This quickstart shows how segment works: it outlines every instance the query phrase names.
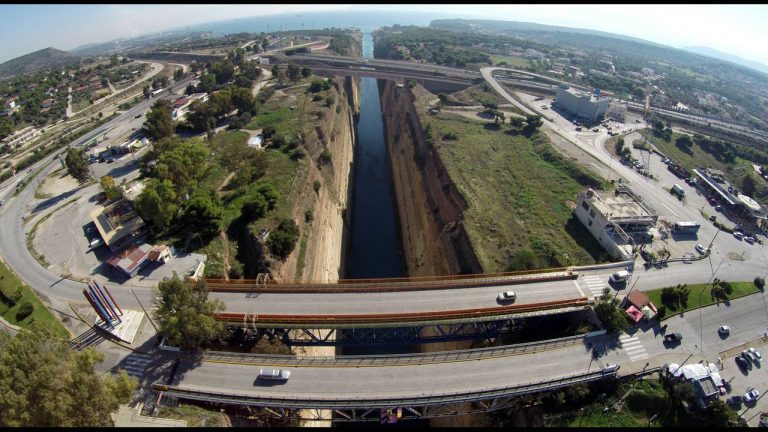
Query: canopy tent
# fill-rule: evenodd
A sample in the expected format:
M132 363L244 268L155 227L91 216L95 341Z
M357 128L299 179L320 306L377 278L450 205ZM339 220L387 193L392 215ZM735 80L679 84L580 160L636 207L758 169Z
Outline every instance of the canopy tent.
M635 323L639 322L644 316L642 312L638 310L635 306L630 306L627 310L626 308L626 313L629 315L631 320Z

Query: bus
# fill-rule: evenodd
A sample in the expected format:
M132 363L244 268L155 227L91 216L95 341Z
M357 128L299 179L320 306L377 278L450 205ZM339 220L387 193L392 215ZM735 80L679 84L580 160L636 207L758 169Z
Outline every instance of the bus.
M694 222L676 222L673 226L672 231L679 233L695 233L699 231L700 225L698 222Z

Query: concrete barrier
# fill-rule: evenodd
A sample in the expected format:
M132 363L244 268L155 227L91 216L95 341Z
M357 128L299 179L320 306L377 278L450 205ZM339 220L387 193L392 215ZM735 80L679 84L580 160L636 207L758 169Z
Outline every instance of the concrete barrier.
M626 260L628 261L613 262L615 263L600 264L584 266L573 267L573 270L578 271L594 270L612 268L617 267L621 267L634 266L634 260Z

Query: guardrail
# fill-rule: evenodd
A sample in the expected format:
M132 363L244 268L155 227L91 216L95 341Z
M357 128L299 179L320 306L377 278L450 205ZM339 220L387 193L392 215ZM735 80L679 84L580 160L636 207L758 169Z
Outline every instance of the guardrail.
M397 365L415 365L484 359L489 358L526 354L555 349L576 345L588 336L582 335L563 338L504 346L465 350L457 350L427 353L387 355L359 355L334 357L327 356L298 357L287 355L277 355L219 352L207 351L203 353L203 361L249 364L256 364L264 366L273 365L343 367Z
M593 381L615 376L620 366L612 365L602 370L572 375L554 379L498 388L460 393L443 393L419 396L411 396L399 398L367 398L360 396L353 399L340 398L336 399L327 396L313 398L305 397L288 398L284 397L274 397L262 395L251 395L231 394L189 389L157 384L153 384L153 389L162 392L167 395L187 399L243 405L250 405L267 407L331 409L352 408L374 408L398 406L423 406L439 404L468 402L497 397L512 396L549 390L563 387L578 383Z
M299 292L303 293L344 292L386 292L440 289L454 289L503 284L511 285L536 282L543 282L574 279L578 278L578 272L565 268L547 272L536 271L527 272L492 274L444 276L413 278L342 280L337 283L258 283L254 279L244 280L205 279L210 292L249 292L276 293Z
M246 325L300 323L305 324L356 324L379 323L401 323L433 321L456 318L477 318L506 315L567 307L589 306L588 297L582 297L573 299L561 300L529 304L447 311L415 312L380 314L311 315L236 313L218 313L213 315L218 321L240 323Z

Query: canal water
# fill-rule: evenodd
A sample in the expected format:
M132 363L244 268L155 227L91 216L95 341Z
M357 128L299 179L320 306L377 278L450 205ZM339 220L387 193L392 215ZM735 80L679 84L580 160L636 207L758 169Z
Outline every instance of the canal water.
M356 127L358 140L355 150L353 187L350 255L345 278L367 278L396 277L404 276L404 266L396 220L397 215L391 182L391 172L385 142L381 106L376 78L362 77L361 82L360 111ZM364 33L362 46L364 58L373 58L373 41L370 33Z

